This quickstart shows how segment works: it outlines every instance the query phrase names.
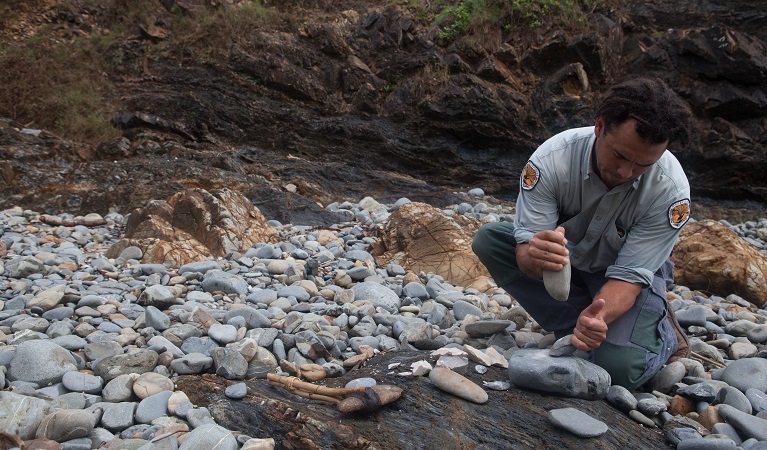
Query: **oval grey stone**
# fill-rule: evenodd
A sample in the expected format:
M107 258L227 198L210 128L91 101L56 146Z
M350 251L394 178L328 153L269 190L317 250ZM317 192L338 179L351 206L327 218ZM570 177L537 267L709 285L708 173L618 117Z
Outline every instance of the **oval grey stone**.
M398 313L401 303L399 297L390 288L374 282L362 282L352 287L356 300L366 300L370 302L376 307L380 307L391 313Z
M30 340L18 345L11 361L7 376L10 381L26 381L36 383L41 387L60 382L65 373L77 370L76 361L70 352L64 348L52 342L45 340Z
M582 437L594 437L602 435L608 430L608 426L604 423L575 408L561 408L548 411L548 418L551 423L576 435Z

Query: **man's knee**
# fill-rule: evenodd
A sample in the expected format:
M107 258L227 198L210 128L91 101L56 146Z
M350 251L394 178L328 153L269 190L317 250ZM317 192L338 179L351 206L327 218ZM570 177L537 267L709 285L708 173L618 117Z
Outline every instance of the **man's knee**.
M619 346L605 341L593 352L593 362L603 368L610 374L612 384L619 385L629 389L636 389L650 379L655 374L651 373L647 373L647 351L631 347Z
M472 243L472 250L489 272L499 286L503 286L517 279L522 275L516 266L515 245L513 238L513 224L509 222L492 222L482 226L476 233Z

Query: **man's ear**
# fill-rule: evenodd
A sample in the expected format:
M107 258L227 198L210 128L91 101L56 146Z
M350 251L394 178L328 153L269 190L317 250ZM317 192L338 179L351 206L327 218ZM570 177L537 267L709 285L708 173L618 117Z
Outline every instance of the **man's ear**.
M596 119L595 124L595 128L594 132L597 137L601 136L603 134L605 126L605 121L603 117L599 115Z

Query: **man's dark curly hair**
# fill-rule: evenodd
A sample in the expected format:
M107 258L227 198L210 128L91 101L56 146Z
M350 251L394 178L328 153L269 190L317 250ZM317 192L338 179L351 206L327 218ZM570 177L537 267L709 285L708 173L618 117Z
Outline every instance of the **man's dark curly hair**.
M693 116L687 103L672 90L661 79L653 77L638 77L621 83L612 87L598 108L597 115L602 117L605 122L605 131L610 132L615 127L630 119L637 120L636 130L638 135L653 144L660 144L667 141L677 143L683 147L689 143L694 127Z

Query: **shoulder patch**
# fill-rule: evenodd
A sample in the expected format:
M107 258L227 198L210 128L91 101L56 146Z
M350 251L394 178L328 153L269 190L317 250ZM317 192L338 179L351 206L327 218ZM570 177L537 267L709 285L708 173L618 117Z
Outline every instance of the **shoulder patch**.
M690 217L690 199L685 199L676 202L671 205L668 212L669 223L673 228L678 229L685 225Z
M522 173L520 181L520 185L522 189L527 190L532 190L538 182L540 178L540 172L538 168L530 161L528 161Z

